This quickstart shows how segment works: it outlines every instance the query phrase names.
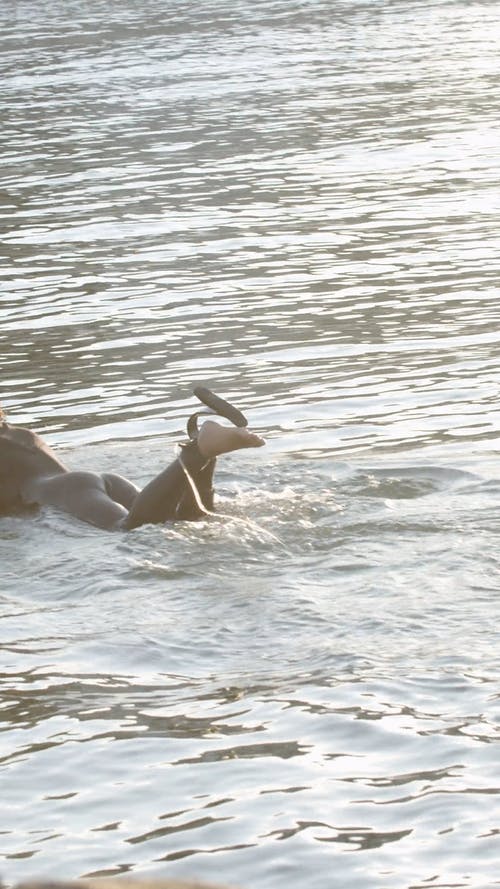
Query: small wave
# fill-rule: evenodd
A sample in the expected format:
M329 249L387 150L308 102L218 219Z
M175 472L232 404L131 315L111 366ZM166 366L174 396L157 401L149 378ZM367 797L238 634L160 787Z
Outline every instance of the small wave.
M411 466L397 467L373 468L357 472L342 485L355 495L387 499L412 499L426 496L449 489L464 486L479 477L472 473L449 467L423 466Z

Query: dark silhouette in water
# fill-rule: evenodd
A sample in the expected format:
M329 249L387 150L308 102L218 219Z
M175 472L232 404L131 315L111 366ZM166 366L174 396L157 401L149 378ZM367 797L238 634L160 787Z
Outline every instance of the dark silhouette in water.
M196 394L209 407L237 424L236 429L208 420L197 429L198 412L188 423L189 441L181 445L180 455L141 490L128 480L116 474L69 470L46 443L31 430L8 424L0 410L0 516L34 506L54 506L80 519L103 529L132 529L147 523L162 523L169 520L195 520L213 510L213 477L217 456L243 448L261 447L264 439L246 429L246 420L236 408L204 389L197 389Z

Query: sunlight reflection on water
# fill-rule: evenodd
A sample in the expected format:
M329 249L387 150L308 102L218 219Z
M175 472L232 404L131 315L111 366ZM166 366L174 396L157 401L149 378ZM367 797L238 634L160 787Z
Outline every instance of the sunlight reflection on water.
M218 485L220 514L205 521L110 536L51 511L0 520L2 643L2 876L11 882L29 876L139 873L195 876L264 889L439 885L484 886L496 881L498 649L493 632L498 611L498 246L498 7L492 3L415 2L198 2L123 4L4 0L0 92L4 107L0 240L6 260L0 271L0 400L13 422L37 426L75 467L117 470L143 484L166 463L193 407L192 386L201 381L239 403L269 443L262 452L221 461Z

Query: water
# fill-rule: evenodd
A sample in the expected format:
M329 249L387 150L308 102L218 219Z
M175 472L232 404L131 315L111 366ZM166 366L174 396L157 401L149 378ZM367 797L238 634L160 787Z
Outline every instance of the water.
M500 9L497 3L284 0L103 2L3 0L0 12L2 143L0 399L13 421L37 428L73 467L117 469L142 484L170 458L192 406L191 387L202 381L238 403L268 440L267 448L221 460L218 478L220 516L200 523L140 529L127 535L107 534L51 511L0 520L2 642L0 872L9 885L28 876L138 875L199 877L258 889L498 886L499 568L499 429L498 190Z

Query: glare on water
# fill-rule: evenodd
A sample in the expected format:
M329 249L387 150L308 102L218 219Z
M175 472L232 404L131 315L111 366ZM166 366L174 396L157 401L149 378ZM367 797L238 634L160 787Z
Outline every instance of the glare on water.
M499 478L498 152L500 15L496 2L319 0L131 2L4 0L1 10L0 402L13 422L37 428L73 467L118 471L142 485L170 459L195 403L191 388L201 381L240 405L268 447L221 459L217 477L218 513L202 522L142 528L127 535L107 534L53 511L0 519L2 738L0 874L10 884L28 876L140 874L201 877L260 889L493 885L498 878L498 702Z

